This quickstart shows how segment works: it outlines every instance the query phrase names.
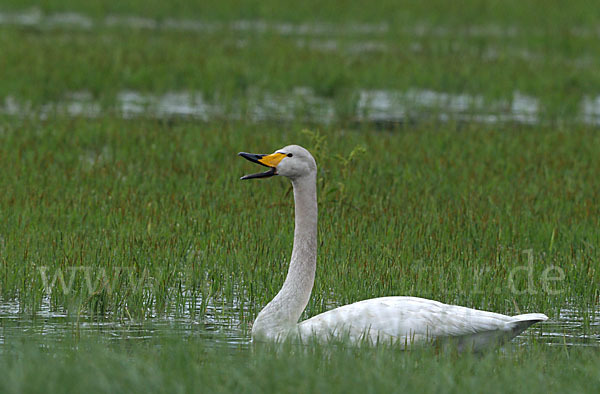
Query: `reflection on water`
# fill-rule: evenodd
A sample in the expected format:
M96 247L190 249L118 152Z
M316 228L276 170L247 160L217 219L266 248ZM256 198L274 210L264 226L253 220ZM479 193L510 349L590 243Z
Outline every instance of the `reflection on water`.
M545 115L538 99L516 91L510 100L486 100L482 95L456 94L421 89L397 90L358 90L346 96L347 105L340 107L340 103L333 98L320 96L309 87L297 87L286 93L277 93L250 89L243 97L221 100L218 95L208 101L200 91L173 91L159 95L128 90L119 92L113 105L105 108L90 92L84 91L67 93L62 100L37 106L28 101L9 96L0 99L0 114L15 116L38 116L43 119L56 114L70 116L97 117L105 113L115 113L125 118L146 117L160 118L187 117L205 121L225 119L256 122L265 121L297 121L326 124L342 121L365 123L394 124L426 120L492 123L512 122L526 124L543 124ZM574 120L592 125L600 125L600 96L594 98L586 97L582 101L580 113Z
M210 346L224 346L238 349L248 347L250 343L250 324L246 321L242 321L239 316L249 316L248 311L241 311L236 302L226 302L217 301L207 304L205 315L193 317L188 314L151 318L137 322L129 320L116 320L109 318L99 318L91 319L85 316L68 316L65 312L51 310L46 301L34 317L21 313L20 305L16 301L0 302L0 346L14 339L26 338L28 341L39 342L42 346L44 341L51 340L59 341L75 337L88 336L100 337L110 341L141 341L156 338L187 338L194 337L202 340ZM538 341L551 346L587 346L600 347L600 305L594 310L582 311L567 303L560 311L558 316L548 321L534 325L514 341L526 346L533 335ZM589 320L589 325L586 325L585 319Z
M0 114L47 117L56 113L73 116L96 117L102 115L104 111L115 112L126 118L145 116L161 118L170 117L190 117L208 121L213 119L296 121L328 124L338 121L370 122L395 124L422 120L455 121L471 121L487 123L514 122L528 124L540 124L553 115L545 113L539 98L525 95L515 90L511 97L500 100L487 100L479 94L453 93L423 89L394 90L362 89L339 93L336 98L322 96L305 87L298 87L287 92L279 93L249 89L248 93L220 101L218 93L209 101L199 92L174 91L161 94L122 91L117 94L114 107L106 108L88 91L66 92L62 100L35 106L25 98L9 96L0 97ZM444 26L417 21L405 26L391 26L387 23L337 23L316 21L296 23L282 21L250 20L223 21L215 20L162 18L156 19L135 15L110 15L96 18L77 12L45 13L38 7L13 11L0 10L0 26L7 25L33 27L37 29L132 29L225 34L234 33L234 44L242 48L262 34L275 34L292 37L297 48L328 52L341 52L346 54L395 53L399 51L423 52L423 37L464 37L513 38L521 34L528 36L546 36L549 32L531 27L502 26L494 24L482 25ZM482 59L489 61L505 57L541 62L549 59L546 52L534 52L529 48L503 42L501 46L487 45ZM572 120L600 127L600 95L582 96L577 115ZM560 56L556 54L550 59L577 68L593 68L597 59L589 54L582 57ZM598 30L594 27L574 26L565 30L578 37L598 37ZM401 47L387 35L401 32L409 37L408 43ZM467 47L455 48L461 54L472 44L464 43ZM481 51L481 45L477 44L474 50ZM564 122L572 119L557 119Z
M600 347L600 305L596 305L594 309L590 309L588 313L584 313L571 304L567 304L565 307L561 308L559 316L544 323L539 327L535 327L536 331L541 334L542 341L550 345L591 346ZM585 320L589 320L589 330L584 331L586 324Z
M347 35L382 34L389 32L389 25L385 23L345 23L341 24L324 22L313 22L295 23L279 21L251 20L238 20L229 22L215 21L210 21L199 19L180 19L168 18L155 19L133 15L109 15L101 19L96 19L80 13L72 12L61 12L46 14L39 8L32 8L23 10L10 12L0 11L0 25L9 25L32 26L49 29L55 28L80 29L88 30L94 28L126 28L152 30L163 30L184 31L202 33L209 33L223 31L230 31L244 33L259 33L272 32L284 35ZM420 25L418 34L422 34L424 28ZM482 32L486 28L481 28Z
M91 318L86 315L70 316L63 311L51 310L46 301L33 317L29 314L22 314L18 301L2 302L0 306L0 345L4 344L10 339L26 338L36 341L54 340L59 341L76 337L95 336L111 341L140 340L148 340L156 337L165 338L183 338L196 337L216 346L224 345L235 348L246 347L250 342L249 326L239 320L240 310L234 304L217 302L206 305L205 315L193 317L189 314L150 318L140 321L133 321L129 319L118 320L108 317L103 318L99 317Z
M123 28L153 30L166 30L205 33L228 31L244 33L259 33L272 32L283 35L313 36L326 35L382 35L391 32L390 24L385 22L371 23L335 23L322 21L294 23L285 21L249 20L239 20L227 22L201 19L177 19L169 17L156 19L135 15L108 15L103 18L96 18L75 12L65 12L45 13L39 8L33 7L15 11L0 11L0 25L34 26L38 28L82 29L87 30L95 28ZM415 20L402 26L394 26L392 30L416 37L463 37L503 39L516 37L520 34L536 37L544 36L549 33L544 29L536 27L489 23L485 24L447 25ZM597 38L600 34L597 26L566 26L561 33L586 38Z

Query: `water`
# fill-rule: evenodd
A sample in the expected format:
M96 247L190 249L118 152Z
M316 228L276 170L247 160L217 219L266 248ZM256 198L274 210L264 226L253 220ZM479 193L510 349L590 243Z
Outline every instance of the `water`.
M511 98L499 100L487 100L480 94L455 93L423 89L387 90L362 88L348 93L342 104L331 97L320 96L309 88L300 86L285 92L251 89L237 97L222 99L217 93L209 100L199 91L172 91L162 94L144 93L125 89L116 95L114 105L107 108L89 91L64 92L62 99L34 106L27 98L10 96L0 97L0 114L19 116L37 116L44 118L57 114L72 116L95 117L114 112L126 118L143 117L167 118L186 117L207 121L221 119L252 121L297 121L324 124L330 124L340 120L363 123L368 122L387 125L424 120L499 123L511 122L534 125L546 122L549 117L538 98L514 91ZM261 34L274 34L291 37L297 48L326 52L342 52L346 54L394 53L400 51L422 52L428 37L458 38L463 37L485 38L499 40L514 39L520 35L545 37L547 32L531 27L522 26L487 24L456 26L443 26L417 20L405 26L392 26L388 23L337 23L316 21L297 23L261 20L241 20L227 21L168 17L157 19L136 15L113 14L95 18L78 12L44 13L39 7L13 11L0 10L0 25L24 26L44 30L76 30L129 29L162 31L180 31L192 34L234 34L236 45L242 47ZM503 43L499 49L491 41L482 55L484 60L492 60L503 56L530 61L550 61L548 54L510 43ZM582 97L577 114L571 119L557 119L562 122L573 121L600 127L600 95L588 95ZM562 57L560 61L575 67L591 68L597 61L592 55ZM600 28L571 27L569 33L579 37L600 37ZM409 37L409 43L401 47L394 41L389 41L389 35L396 32ZM456 51L463 52L469 48L455 47Z
M558 317L544 323L539 327L534 328L541 336L542 341L548 345L585 346L592 346L600 348L600 305L596 305L594 309L587 311L587 313L583 313L572 304L568 303L561 308ZM585 319L586 314L589 318L589 331L584 333Z
M250 344L249 327L239 320L239 307L231 303L216 301L207 305L205 314L200 317L187 313L149 318L141 321L98 317L91 318L84 314L77 316L69 315L65 312L51 309L46 299L35 315L21 313L21 307L17 301L0 302L0 346L12 340L24 338L42 344L46 341L60 342L71 338L88 337L99 337L108 341L142 341L157 338L198 338L210 345L235 348L246 347Z
M224 101L217 96L210 100L206 99L201 91L172 91L161 95L127 90L117 93L114 106L104 107L89 91L69 92L61 100L36 106L29 101L11 96L0 98L0 114L15 116L36 116L43 119L56 114L69 116L94 118L106 113L116 114L126 118L146 117L159 118L185 117L205 121L225 119L254 122L269 121L297 121L324 124L330 124L342 120L364 123L395 124L424 120L478 122L483 123L502 123L509 122L533 125L543 123L545 118L539 99L515 91L510 100L486 100L482 95L456 94L423 89L395 90L374 90L362 89L348 95L355 104L353 113L339 114L334 99L318 95L309 87L297 87L288 92L280 93L250 89L245 96ZM573 121L600 127L600 96L592 97L586 96L582 101L579 114Z
M98 318L92 319L85 315L77 317L69 316L65 312L51 310L46 300L34 317L21 313L20 305L15 301L0 303L0 346L12 340L25 338L29 342L36 342L43 346L45 341L61 341L75 337L100 337L108 341L143 341L158 338L198 338L210 346L222 346L234 349L245 348L250 345L250 318L248 310L240 311L239 302L225 302L220 299L207 304L205 314L195 316L186 311L177 314L150 318L143 321L119 320L108 318ZM570 302L566 302L557 317L533 326L514 340L515 343L526 346L533 336L540 342L550 346L588 346L600 348L600 305L595 310L583 311L574 307ZM249 317L247 322L239 318L241 314ZM590 321L586 329L584 315Z
M87 30L95 28L129 28L134 29L183 31L199 33L212 33L222 31L230 31L244 33L259 33L272 32L284 35L312 36L317 35L377 35L386 33L390 30L388 23L349 23L339 24L322 22L292 23L280 21L248 20L238 20L229 22L215 21L209 21L201 19L185 19L165 18L160 20L134 15L109 15L100 19L95 19L80 13L68 12L45 14L38 8L30 8L28 9L10 12L0 10L0 25L34 26L39 28L48 29L60 28L65 29L80 29Z
M162 30L183 31L199 33L209 33L223 31L230 31L244 33L259 33L272 32L283 35L307 36L340 35L365 36L376 36L390 33L391 25L385 22L373 23L344 23L314 22L294 23L282 21L248 20L239 20L228 22L199 19L166 18L156 19L135 15L110 14L103 18L94 18L81 13L71 12L59 12L46 14L39 8L33 7L25 9L12 11L0 10L0 25L34 26L38 28L51 29L57 28L64 29L125 28L151 30ZM519 26L508 24L473 24L462 26L445 26L429 22L417 20L403 26L393 26L394 30L416 37L460 37L510 39L522 34L533 36L543 36L548 33L542 29L529 26ZM600 27L571 26L564 32L577 37L596 38L600 37Z
M174 18L169 17L156 19L135 15L125 15L111 14L99 19L75 12L62 12L46 14L37 7L14 11L4 11L0 9L0 26L7 25L30 27L43 30L77 30L90 31L96 29L125 29L182 32L193 34L232 34L240 36L238 46L245 46L247 35L273 34L297 38L295 45L299 48L309 48L316 51L331 52L340 52L348 54L393 53L407 49L385 39L392 31L411 38L413 42L407 48L416 54L423 51L422 41L430 38L457 39L473 38L477 39L502 40L501 46L488 45L483 55L484 59L490 61L508 55L514 58L529 61L557 61L556 55L550 58L544 51L533 51L529 48L506 42L521 35L532 37L545 37L548 32L538 28L509 25L487 24L473 24L461 26L443 26L422 21L417 21L401 26L391 26L387 22L371 23L350 23L312 22L294 23L281 21L247 20L221 21L217 20ZM560 62L576 68L589 68L595 66L596 58L590 55L561 57ZM600 38L600 28L573 26L564 31L576 37L585 38ZM455 50L463 52L468 48L456 46ZM469 48L479 51L480 45Z

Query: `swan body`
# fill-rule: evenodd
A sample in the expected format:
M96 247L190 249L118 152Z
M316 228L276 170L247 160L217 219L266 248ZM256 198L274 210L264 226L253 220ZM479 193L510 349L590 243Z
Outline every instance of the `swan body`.
M289 340L310 341L314 340L324 342L335 340L357 343L394 343L406 347L417 342L455 340L460 348L467 347L479 349L511 339L534 323L547 320L547 315L536 313L510 316L458 306L450 305L431 300L415 297L395 296L370 299L339 307L297 323L309 300L314 283L317 249L317 213L316 180L317 168L315 160L307 150L297 145L289 145L269 155L240 152L240 156L269 168L266 172L244 176L240 179L264 178L279 175L285 176L291 180L294 192L295 208L295 225L293 249L287 276L280 291L259 313L252 327L252 339L258 341L278 341Z

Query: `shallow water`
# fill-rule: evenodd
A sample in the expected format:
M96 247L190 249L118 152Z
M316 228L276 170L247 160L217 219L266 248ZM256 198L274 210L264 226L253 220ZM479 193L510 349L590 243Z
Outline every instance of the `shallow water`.
M225 303L217 302L209 303L203 316L193 316L185 313L174 316L156 317L137 322L130 320L116 320L109 318L90 318L86 316L73 317L59 311L52 311L47 303L33 316L21 313L18 301L0 302L0 347L15 340L25 340L43 345L47 341L60 341L75 337L98 337L110 341L141 341L159 338L194 338L202 340L209 346L223 346L234 349L249 347L251 341L249 323L240 320L240 308L234 303ZM544 343L549 346L573 346L600 347L600 306L583 313L567 302L557 316L546 322L536 324L514 340L515 344L527 346L534 336L537 343ZM589 325L585 328L584 316L589 319Z
M325 124L330 124L343 119L363 123L396 124L422 120L453 121L470 121L484 123L506 123L539 124L544 122L545 115L538 99L515 91L511 100L500 100L490 101L479 95L457 94L419 89L411 89L406 91L392 90L359 90L349 95L355 102L354 112L349 114L338 114L334 99L317 95L311 88L297 87L286 93L275 93L267 91L249 90L246 96L223 101L218 96L208 101L200 91L173 91L158 95L128 90L119 92L112 107L104 107L90 92L84 91L67 93L62 100L35 106L29 101L11 96L0 98L0 114L15 116L36 116L44 119L54 115L95 118L105 113L114 113L125 118L145 117L160 118L186 117L205 121L225 119L255 122L266 121L298 121ZM600 97L584 97L580 107L580 112L575 121L591 125L600 125Z
M536 325L530 329L534 332L539 333L541 337L541 341L549 345L584 346L589 346L600 347L600 305L596 305L595 309L591 309L585 313L577 309L574 305L567 303L560 311L558 316L540 325ZM584 332L585 322L585 318L589 318L589 329Z
M206 306L206 312L202 317L187 315L156 317L138 321L127 319L116 320L109 317L97 317L91 318L87 315L73 316L61 311L50 310L47 301L34 315L21 313L18 301L0 302L0 346L15 340L25 339L42 344L46 341L59 341L90 336L110 341L141 341L159 338L186 338L195 337L203 340L207 345L224 346L234 348L247 347L250 343L250 332L240 321L238 308L232 305L221 306L214 303Z
M158 118L189 117L206 121L221 119L252 121L297 121L328 124L341 120L364 123L393 124L424 120L496 123L512 122L526 124L538 124L546 122L554 114L548 114L538 98L514 91L511 98L488 100L481 94L455 93L423 89L389 90L363 88L347 93L343 103L318 94L309 88L300 86L285 92L251 89L237 97L222 99L216 91L213 99L208 99L199 91L173 91L161 94L144 93L130 90L121 91L116 96L114 105L106 107L89 91L64 92L62 99L35 106L26 97L0 96L0 114L19 116L37 116L44 118L57 114L72 116L97 117L105 113L115 113L126 118L147 116ZM442 26L420 21L400 27L384 23L337 23L317 21L299 23L261 20L238 20L228 21L176 18L155 19L137 15L110 15L95 17L75 12L45 13L38 7L9 11L0 9L0 26L23 26L43 30L77 30L129 29L167 31L182 31L197 34L216 33L233 34L235 45L244 47L259 34L275 34L290 37L299 49L307 48L314 51L355 53L393 53L407 50L418 53L423 51L423 37L478 37L498 39L540 35L544 37L548 33L530 27L492 24L456 26ZM549 60L547 53L539 53L518 44L503 44L499 49L490 42L482 56L488 60L503 56L531 61L557 61L556 55ZM600 94L583 96L572 119L550 119L559 122L575 121L600 127ZM576 67L593 68L597 59L587 54L583 57L563 56L560 60ZM571 35L583 37L600 37L600 29L579 26L568 29ZM400 47L388 36L396 31L410 38L405 47Z
M79 12L58 12L46 14L38 6L24 9L9 11L0 9L0 25L34 26L38 28L82 29L87 30L95 28L128 28L139 29L184 31L200 33L214 32L224 30L245 33L263 33L269 31L284 35L312 36L325 35L363 35L375 36L390 33L391 25L385 22L371 23L349 23L313 22L293 23L284 21L248 20L238 20L226 22L202 19L170 18L155 19L137 15L125 15L113 14L100 18L94 18ZM394 26L393 29L417 37L429 36L438 37L509 38L513 38L521 34L539 37L548 33L542 29L526 26L519 26L508 24L471 24L463 26L442 25L424 21L413 21L413 23L403 26ZM575 36L595 38L600 37L600 28L593 26L570 26L564 32Z

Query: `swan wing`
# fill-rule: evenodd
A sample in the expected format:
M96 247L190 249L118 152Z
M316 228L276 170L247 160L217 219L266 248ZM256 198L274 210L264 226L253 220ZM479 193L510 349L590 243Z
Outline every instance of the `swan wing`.
M435 301L416 297L383 297L363 301L343 306L321 314L298 324L299 335L303 338L315 337L322 340L339 339L348 339L353 342L364 340L375 342L397 342L406 344L421 340L444 338L465 338L486 343L498 337L513 337L535 322L548 319L545 315L539 314L520 315L515 317L458 306L450 305Z

